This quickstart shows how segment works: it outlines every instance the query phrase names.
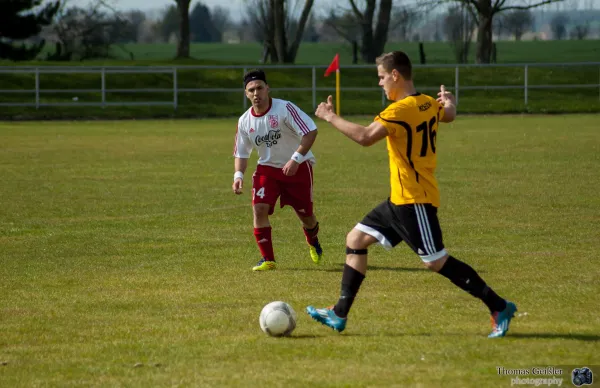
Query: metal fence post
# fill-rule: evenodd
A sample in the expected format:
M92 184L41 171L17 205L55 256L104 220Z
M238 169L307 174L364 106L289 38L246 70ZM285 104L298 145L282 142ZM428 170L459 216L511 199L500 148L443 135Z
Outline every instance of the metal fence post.
M314 65L312 68L312 95L313 111L315 111L317 106L316 103L316 69Z
M385 92L382 87L381 97L382 107L385 107L385 102L386 98L385 96Z
M246 92L242 93L243 99L243 111L246 111L247 109L247 101L245 93ZM243 70L242 79L244 75L245 73L246 75L247 70L248 69L244 67ZM243 84L242 82L242 86L244 86Z
M177 69L175 66L173 69L173 106L174 110L177 110L178 106L178 84L177 73Z
M36 67L35 72L35 99L36 109L39 109L40 105L40 77L39 68Z
M105 108L106 102L106 84L105 75L106 77L105 67L102 67L101 72L101 98L102 108Z
M528 104L528 65L526 64L524 68L524 101L526 107Z
M455 71L455 95L456 105L458 105L459 97L459 68L460 67L456 66Z

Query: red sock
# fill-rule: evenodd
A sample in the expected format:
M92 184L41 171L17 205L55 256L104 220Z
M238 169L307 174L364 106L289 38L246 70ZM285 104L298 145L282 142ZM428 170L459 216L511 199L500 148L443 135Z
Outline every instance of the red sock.
M263 257L267 261L274 261L274 255L271 237L271 229L270 225L269 227L258 228L254 228L254 235L256 239L259 249Z
M314 228L310 229L303 228L307 243L314 246L314 245L318 244L318 235L317 237L319 230L319 224L318 221L316 225Z

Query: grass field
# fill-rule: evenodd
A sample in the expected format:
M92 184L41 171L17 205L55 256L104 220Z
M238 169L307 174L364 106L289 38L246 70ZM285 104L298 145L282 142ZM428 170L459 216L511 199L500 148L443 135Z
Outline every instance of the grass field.
M596 39L584 40L538 41L497 41L497 63L581 62L597 61L600 56L600 40ZM261 44L254 42L245 42L238 44L202 43L192 43L190 47L190 56L196 60L207 61L218 63L256 65L261 59L263 51ZM340 53L341 64L349 64L352 60L351 44L337 43L305 43L301 43L296 60L296 64L307 65L328 65L335 54ZM176 44L163 44L125 44L125 50L114 48L114 58L118 60L130 61L130 51L136 61L169 61L176 56ZM456 62L451 45L446 42L424 42L427 63L431 64L450 63ZM419 56L419 42L388 42L385 49L389 51L396 50L402 50L408 53L417 63ZM470 63L475 63L475 42L473 42L469 58Z
M102 72L61 74L43 73L39 74L40 103L67 104L72 106L28 107L2 106L0 119L112 119L135 118L200 118L237 116L244 105L240 85L244 70L241 66L256 67L262 50L258 43L235 44L193 44L191 50L192 60L173 60L176 45L150 45L138 44L126 46L135 54L133 61L123 59L122 52L108 60L76 62L0 62L0 66L140 66L181 66L177 71L177 109L173 108L175 76L171 72L143 74L107 72L105 76L105 101L112 105L103 108L85 105L101 103ZM459 76L461 113L600 113L600 67L596 63L600 57L600 40L576 41L497 41L499 55L498 64L515 63L529 63L526 83L524 66L495 66L460 68ZM337 52L341 58L343 113L355 115L369 114L383 106L381 91L377 87L375 72L372 68L350 68L351 56L347 45L328 43L305 43L300 47L296 65L317 65L315 81L318 101L335 92L335 77L323 77L323 72ZM419 67L418 43L388 43L387 50L403 49L410 55L416 68L414 78L421 91L431 93L438 90L440 83L453 88L456 80L454 67L435 68L434 65L455 63L450 45L445 42L426 42L425 47L428 67ZM292 67L283 69L268 68L268 79L277 97L293 100L305 110L314 110L311 88L313 83L311 68ZM34 71L27 73L0 73L0 103L36 103ZM522 87L528 83L528 101L526 105ZM192 65L216 66L212 68L193 68ZM165 104L161 106L145 106L148 102ZM279 90L287 88L305 88L299 91ZM209 89L230 89L218 93ZM188 90L200 88L206 91L192 92ZM139 104L126 107L121 103ZM368 87L373 90L351 90Z
M300 226L291 209L278 209L272 218L274 246L279 263L278 271L254 274L250 269L259 257L252 234L249 191L239 198L230 193L233 165L231 154L235 120L98 122L0 122L0 387L319 386L349 386L489 387L510 386L512 376L498 376L496 368L562 367L568 380L572 367L588 366L600 374L599 252L600 248L600 137L597 115L464 117L440 129L437 139L442 206L439 213L446 247L455 256L471 264L496 291L517 303L520 311L505 339L488 341L489 319L485 306L438 275L428 272L406 245L389 252L379 247L370 248L370 268L343 335L334 333L311 321L303 312L306 304L327 305L337 301L344 258L345 235L360 218L388 194L388 170L384 143L363 149L322 123L316 146L315 199L327 262L318 268L311 263ZM260 331L257 318L263 305L273 300L287 300L299 313L298 326L291 338L268 338Z

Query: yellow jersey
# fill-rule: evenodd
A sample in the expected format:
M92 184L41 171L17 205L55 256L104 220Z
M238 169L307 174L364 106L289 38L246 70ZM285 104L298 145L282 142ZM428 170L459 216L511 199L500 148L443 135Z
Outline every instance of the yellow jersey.
M391 193L390 198L391 202L397 205L418 203L422 204L429 203L436 207L440 207L440 196L437 181L434 175L437 161L436 156L436 139L438 124L444 115L443 106L430 96L418 93L391 104L374 119L384 125L388 131L387 146L389 158Z

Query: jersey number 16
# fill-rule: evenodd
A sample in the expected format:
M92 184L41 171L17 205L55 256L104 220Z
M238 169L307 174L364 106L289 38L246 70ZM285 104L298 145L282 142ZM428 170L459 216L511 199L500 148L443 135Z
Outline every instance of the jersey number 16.
M420 155L421 157L426 156L427 152L428 144L430 144L432 152L435 153L436 151L435 142L436 144L436 136L437 120L435 116L427 122L425 121L418 125L416 128L417 133L422 131L422 145Z

